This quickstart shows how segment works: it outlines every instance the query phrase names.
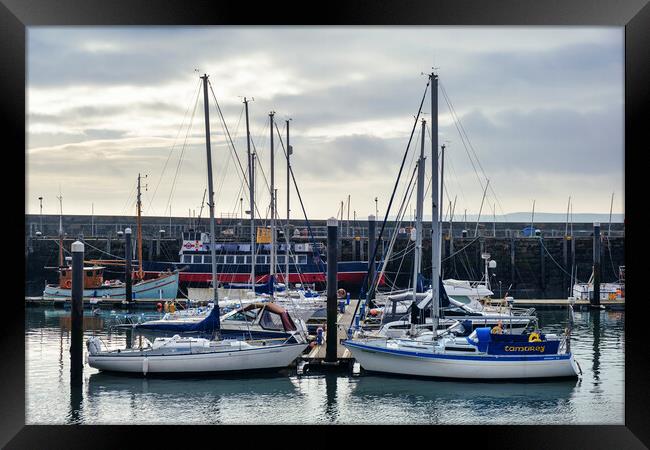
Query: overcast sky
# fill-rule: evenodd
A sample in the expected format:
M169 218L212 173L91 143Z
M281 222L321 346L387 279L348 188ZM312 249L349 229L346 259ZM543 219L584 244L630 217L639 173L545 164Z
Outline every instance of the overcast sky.
M482 215L530 211L534 199L537 212L564 212L571 194L574 212L609 212L611 193L615 193L613 213L624 213L624 28L600 27L46 27L28 27L27 131L27 213L39 213L39 196L43 196L43 213L58 214L57 194L62 193L64 214L90 214L93 203L95 214L134 214L134 191L138 172L148 175L143 200L146 215L170 215L186 216L191 208L198 215L207 181L203 108L197 70L208 75L238 153L245 166L246 147L242 97L250 97L251 136L267 179L270 171L268 112L273 110L284 139L285 120L291 118L292 165L308 215L315 219L336 215L342 201L351 196L350 216L366 217L375 212L375 197L383 217L426 83L425 73L433 66L460 122L454 121L444 96L439 93L439 141L447 144L445 166L446 202L456 200L455 215L479 213L487 175L490 184ZM217 216L240 213L240 198L248 199L212 99L211 130ZM286 173L284 157L276 136L276 183L280 216L286 216ZM258 169L257 198L259 210L265 214L270 196ZM292 194L292 218L302 217L295 190ZM417 131L405 170L413 170L411 156L420 144ZM423 118L430 120L428 95ZM427 134L427 166L430 171L430 146ZM461 126L470 142L458 133Z

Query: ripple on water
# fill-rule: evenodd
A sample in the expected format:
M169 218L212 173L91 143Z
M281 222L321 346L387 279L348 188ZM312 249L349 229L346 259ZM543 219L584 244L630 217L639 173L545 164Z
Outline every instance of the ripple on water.
M598 318L587 312L576 312L571 347L584 372L581 381L533 383L488 383L423 380L366 374L359 376L297 376L294 372L248 377L174 379L154 379L104 374L85 366L81 399L71 396L69 380L69 332L61 329L59 317L45 317L42 308L26 310L26 411L28 424L62 424L66 423L117 424L285 423L290 424L323 423L394 424L407 423L430 424L562 424L572 423L599 424L622 424L624 407L624 313L610 314L602 311ZM110 346L123 347L126 341L125 332L108 330L110 315L104 312L104 329L85 332L86 337L97 334ZM561 332L565 326L566 312L539 311L540 321L546 332Z

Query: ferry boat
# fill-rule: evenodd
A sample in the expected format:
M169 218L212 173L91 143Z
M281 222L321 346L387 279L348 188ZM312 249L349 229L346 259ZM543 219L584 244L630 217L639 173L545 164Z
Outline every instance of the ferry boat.
M143 269L147 278L162 271L173 270L180 270L180 282L209 284L211 280L211 242L209 233L196 231L182 232L182 242L178 262L143 261ZM289 256L289 278L285 281L286 275L281 269L275 274L276 281L286 283L326 283L327 264L320 246L316 250L311 243L286 243L276 245L277 252L276 261L277 267L284 268ZM215 244L218 282L223 283L249 283L251 274L251 244L240 242L218 242ZM338 281L355 285L362 283L368 271L368 261L338 261ZM266 283L269 279L271 244L263 244L257 243L255 251L255 283ZM381 266L379 261L377 267Z

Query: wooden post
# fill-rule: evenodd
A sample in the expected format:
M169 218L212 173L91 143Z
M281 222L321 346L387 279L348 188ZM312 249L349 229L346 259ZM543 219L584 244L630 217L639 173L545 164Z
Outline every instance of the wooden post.
M71 245L72 255L72 282L71 305L71 346L70 350L71 364L71 385L82 385L83 357L83 300L84 278L83 262L84 260L84 243L76 241Z
M337 219L332 217L327 222L327 324L327 332L326 353L325 362L334 363L337 361L337 347L338 343L337 322L337 287L337 257L338 235L338 223Z
M127 302L131 302L133 298L132 291L132 274L131 259L132 255L131 244L131 228L126 228L124 233L125 239L125 280L126 286L125 299Z

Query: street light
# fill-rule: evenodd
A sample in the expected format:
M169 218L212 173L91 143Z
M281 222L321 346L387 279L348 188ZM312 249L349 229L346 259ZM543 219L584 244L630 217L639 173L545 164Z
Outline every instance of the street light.
M378 215L378 199L376 196L375 199L374 198L376 205L376 212L375 216L376 218L380 217Z
M43 225L42 210L42 203L43 197L41 196L39 197L38 197L40 204L40 230L42 233L43 229Z

